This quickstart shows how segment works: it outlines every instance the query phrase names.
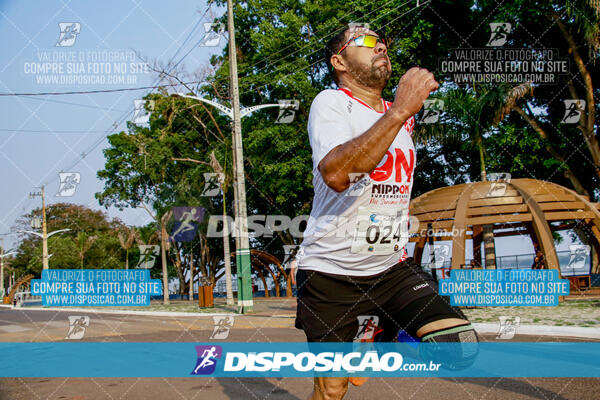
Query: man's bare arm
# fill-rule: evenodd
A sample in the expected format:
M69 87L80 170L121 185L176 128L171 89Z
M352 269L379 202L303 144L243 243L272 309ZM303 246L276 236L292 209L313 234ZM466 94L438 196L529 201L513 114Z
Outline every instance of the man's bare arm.
M400 79L393 104L383 117L378 120L372 127L361 135L331 150L321 161L318 166L325 183L335 191L341 192L347 189L350 184L349 173L370 173L383 157L404 123L413 115L419 111L430 92L438 88L438 84L431 73L425 69L413 67Z

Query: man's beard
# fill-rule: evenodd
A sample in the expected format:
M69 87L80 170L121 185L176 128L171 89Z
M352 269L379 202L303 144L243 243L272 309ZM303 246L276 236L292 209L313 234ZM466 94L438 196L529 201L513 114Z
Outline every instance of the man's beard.
M348 71L360 85L371 88L384 89L387 83L390 78L391 74L387 67L387 62L377 66L374 64L383 58L379 57L372 61L370 66L366 64L357 63L355 64L351 61L347 59L348 67Z

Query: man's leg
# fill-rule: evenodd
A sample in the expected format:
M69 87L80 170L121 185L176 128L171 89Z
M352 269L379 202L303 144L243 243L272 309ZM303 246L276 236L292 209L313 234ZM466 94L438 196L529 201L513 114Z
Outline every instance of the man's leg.
M420 358L424 360L435 360L443 363L445 368L453 370L459 370L470 367L474 363L479 351L478 337L473 327L467 320L443 319L432 322L422 327L417 334L425 345L420 348Z
M419 328L416 333L417 337L421 338L431 332L462 325L469 324L468 320L456 318L446 318L438 320L426 324Z
M426 345L419 347L419 353L414 355L423 360L432 359L444 361L444 367L451 369L460 369L468 367L473 363L478 352L478 337L472 326L460 309L450 306L446 298L435 294L415 300L405 307L398 320L405 323L399 327L404 329L408 334L418 339ZM456 343L456 345L436 345L439 343Z
M397 290L389 290L389 297L381 301L389 317L381 319L384 330L383 341L394 341L400 328L413 337L418 339L426 344L418 348L426 353L418 354L418 358L441 358L446 360L446 367L458 369L469 366L474 360L478 351L478 339L476 333L467 318L458 307L450 306L449 298L439 295L437 285L431 276L425 272L409 257L391 277L397 286ZM457 343L457 346L435 345L427 345L427 343Z
M347 391L349 378L345 377L316 377L314 380L314 389L312 394L307 400L338 400L343 398Z
M352 342L357 333L359 328L357 316L364 315L376 315L377 306L373 304L368 295L373 285L368 278L352 278L345 276L338 276L299 269L297 273L298 305L296 327L304 330L309 342ZM314 389L309 399L319 400L328 399L342 399L348 390L349 377L315 377L314 382Z

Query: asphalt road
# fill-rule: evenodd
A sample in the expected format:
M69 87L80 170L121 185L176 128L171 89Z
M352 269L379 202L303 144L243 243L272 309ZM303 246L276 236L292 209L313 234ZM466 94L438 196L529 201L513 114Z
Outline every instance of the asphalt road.
M306 378L192 378L0 378L0 400L59 399L81 400L104 399L306 399L311 391L312 381ZM0 308L0 341L39 342L64 341L69 328L68 315L87 315L91 319L82 341L157 342L207 342L215 326L212 317L152 317L136 315L118 315L48 311L15 310ZM351 387L345 399L416 399L455 400L495 399L588 400L600 398L600 379L596 378L373 378L361 387ZM294 328L290 313L275 318L267 316L236 316L227 341L274 342L305 341L304 333ZM516 335L514 341L577 341L572 338L541 337ZM495 335L483 335L482 340L495 342Z

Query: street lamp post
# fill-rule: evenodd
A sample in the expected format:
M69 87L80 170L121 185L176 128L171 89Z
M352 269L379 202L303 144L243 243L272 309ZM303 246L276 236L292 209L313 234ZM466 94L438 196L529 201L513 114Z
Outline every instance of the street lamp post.
M48 239L47 230L46 216L45 199L45 186L41 186L41 191L34 193L30 193L30 199L37 196L41 196L42 202L42 236L41 234L42 239L43 255L42 259L43 269L48 269L48 258L47 237ZM36 232L35 234L39 236Z
M0 245L0 292L1 296L4 296L5 292L4 279L4 258L10 256L17 253L11 250L6 253L4 253L4 239L2 239L2 245Z
M238 308L240 313L251 312L253 308L250 251L247 222L247 212L245 190L245 177L243 161L243 154L241 132L241 119L257 110L272 107L284 108L293 107L292 105L283 103L256 105L239 109L239 102L236 102L237 96L233 96L234 100L234 106L229 108L215 101L181 93L174 93L176 97L188 98L208 104L216 108L231 119L233 123L233 147L234 169L234 199L235 221L237 226L236 242L236 264L238 268Z
M43 260L45 261L43 265L43 269L49 269L48 264L48 260L47 239L55 234L56 234L72 230L70 229L62 229L54 231L50 233L47 233L45 228L41 234L37 232L33 231L28 231L22 230L16 231L18 232L32 234L41 238L43 242Z

